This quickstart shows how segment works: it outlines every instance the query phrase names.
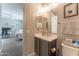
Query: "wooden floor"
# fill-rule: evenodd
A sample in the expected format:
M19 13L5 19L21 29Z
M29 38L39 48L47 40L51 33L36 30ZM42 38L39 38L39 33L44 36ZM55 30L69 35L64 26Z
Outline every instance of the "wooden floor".
M10 38L6 39L0 39L0 56L22 56L23 55L22 52L22 42L23 40L18 41L14 38Z

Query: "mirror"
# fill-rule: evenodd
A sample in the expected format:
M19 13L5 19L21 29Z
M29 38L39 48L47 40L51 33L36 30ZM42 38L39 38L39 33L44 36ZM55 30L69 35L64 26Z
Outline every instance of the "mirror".
M36 20L36 24L37 32L44 34L43 35L47 33L48 33L48 19L45 17L41 16L37 16Z
M37 18L36 16L36 24L37 32L41 32L40 33L42 32L42 27L43 29L42 25L43 27L42 16L38 16Z
M48 19L44 17L43 18L43 35L48 33Z

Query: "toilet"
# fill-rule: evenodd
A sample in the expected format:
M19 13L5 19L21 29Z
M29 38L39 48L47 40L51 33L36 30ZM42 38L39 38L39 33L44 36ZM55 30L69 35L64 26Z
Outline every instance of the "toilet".
M65 56L79 56L79 48L76 48L63 43L61 44L62 48L62 55Z

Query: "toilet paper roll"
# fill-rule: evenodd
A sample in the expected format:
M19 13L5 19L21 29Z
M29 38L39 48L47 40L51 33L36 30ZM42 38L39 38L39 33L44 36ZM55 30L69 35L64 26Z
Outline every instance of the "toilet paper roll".
M51 51L54 53L56 50L56 48L52 48Z

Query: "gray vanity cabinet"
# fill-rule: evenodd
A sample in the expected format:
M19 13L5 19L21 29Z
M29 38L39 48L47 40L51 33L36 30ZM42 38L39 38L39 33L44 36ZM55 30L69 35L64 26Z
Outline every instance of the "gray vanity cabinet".
M56 48L56 40L54 40L50 41L50 42L39 38L35 37L35 51L36 55L41 56L56 56L56 50L54 53L50 50L53 48Z
M39 42L40 40L40 49L39 47L40 52L40 56L48 56L48 45L47 41L41 40L40 38Z
M40 50L40 46L39 42L40 44L40 39L35 37L35 51L36 55L40 55L39 51L40 52L39 48Z

